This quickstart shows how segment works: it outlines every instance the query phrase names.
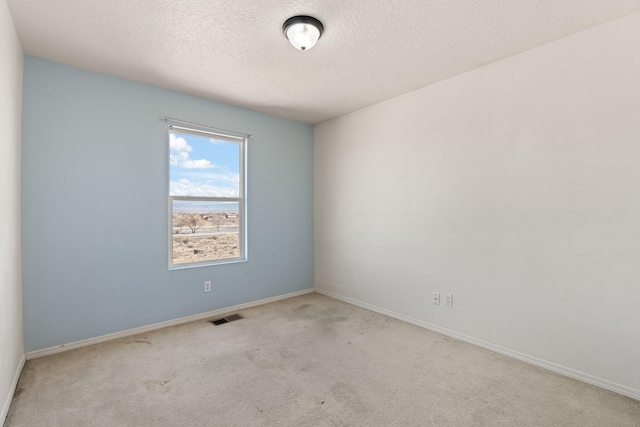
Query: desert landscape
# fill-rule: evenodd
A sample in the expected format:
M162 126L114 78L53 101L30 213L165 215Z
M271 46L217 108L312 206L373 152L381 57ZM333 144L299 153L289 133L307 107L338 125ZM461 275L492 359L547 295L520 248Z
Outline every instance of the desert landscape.
M238 223L239 219L237 213L216 212L218 213L174 213L173 218L173 263L177 264L236 258L240 256L239 232Z

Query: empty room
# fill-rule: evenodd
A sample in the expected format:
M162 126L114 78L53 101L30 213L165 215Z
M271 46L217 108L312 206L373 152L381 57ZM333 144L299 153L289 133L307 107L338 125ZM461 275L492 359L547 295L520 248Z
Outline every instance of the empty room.
M494 0L160 1L0 0L0 124L4 133L0 163L0 424L8 426L640 426L640 0L506 2Z

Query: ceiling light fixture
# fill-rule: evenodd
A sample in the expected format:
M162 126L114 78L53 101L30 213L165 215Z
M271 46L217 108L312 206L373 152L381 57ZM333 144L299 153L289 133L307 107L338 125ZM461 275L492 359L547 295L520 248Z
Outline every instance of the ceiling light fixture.
M312 48L323 34L324 29L323 25L318 19L308 16L295 16L286 20L283 25L283 32L293 46L300 50L307 50Z

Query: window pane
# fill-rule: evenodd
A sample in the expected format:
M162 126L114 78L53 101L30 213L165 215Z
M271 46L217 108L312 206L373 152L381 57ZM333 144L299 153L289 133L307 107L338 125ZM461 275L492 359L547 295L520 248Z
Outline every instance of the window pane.
M240 257L239 225L240 223L238 202L188 201L174 199L172 216L173 226L173 264L221 260Z
M240 197L240 143L193 135L170 132L170 196L212 197Z

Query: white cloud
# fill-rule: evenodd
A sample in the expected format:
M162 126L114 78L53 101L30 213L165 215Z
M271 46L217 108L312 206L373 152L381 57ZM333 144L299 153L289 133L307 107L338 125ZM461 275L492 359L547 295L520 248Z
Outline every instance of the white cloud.
M185 160L181 162L180 162L179 166L189 169L207 169L216 167L216 166L206 159L201 159L197 160Z
M176 134L170 133L170 165L182 167L189 169L208 169L216 167L216 165L212 164L209 160L205 159L191 160L189 154L193 149L184 138L174 135Z
M193 150L193 149L187 142L184 138L174 135L176 134L170 133L170 150L178 152L189 152Z
M179 181L170 181L170 194L176 196L208 197L238 197L238 188L212 185L200 182L192 182L186 179L180 179Z
M236 188L238 186L240 177L238 173L228 172L222 172L218 173L210 172L187 172L182 175L193 180L206 181L215 181L235 184Z
M173 166L178 166L182 163L186 161L189 161L189 153L185 151L181 152L175 153L170 153L170 165Z

